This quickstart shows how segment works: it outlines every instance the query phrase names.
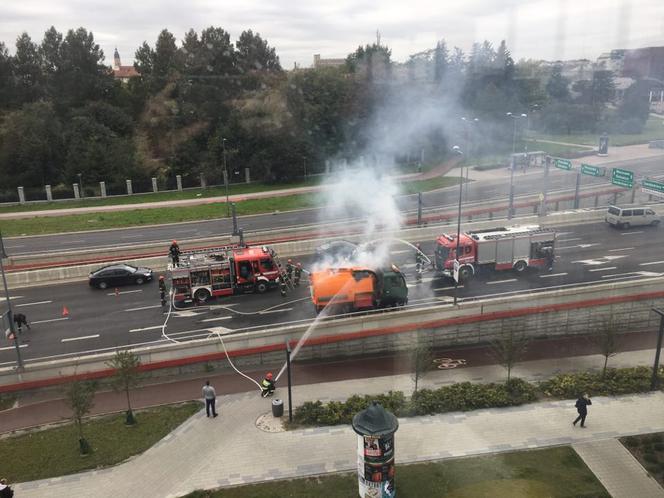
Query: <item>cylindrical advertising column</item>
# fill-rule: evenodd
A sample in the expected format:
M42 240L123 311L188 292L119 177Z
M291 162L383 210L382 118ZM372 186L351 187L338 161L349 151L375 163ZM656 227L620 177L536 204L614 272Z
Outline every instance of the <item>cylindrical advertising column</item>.
M605 133L600 136L599 140L598 153L599 156L607 156L608 154L609 136Z
M394 435L398 427L398 420L392 413L388 412L374 400L369 407L353 417L352 426L358 437L357 445L358 465L358 480L359 494L361 498L392 498L396 497L395 482L395 462Z

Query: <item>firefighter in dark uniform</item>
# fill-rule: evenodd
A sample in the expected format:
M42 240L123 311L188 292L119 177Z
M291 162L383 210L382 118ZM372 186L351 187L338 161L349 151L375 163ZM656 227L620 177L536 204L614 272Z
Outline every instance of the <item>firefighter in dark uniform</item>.
M173 240L171 245L169 249L169 254L171 258L173 265L173 267L177 267L179 264L179 257L181 253L179 246L176 240Z
M287 293L287 286L284 274L282 273L279 278L279 286L280 294L282 297L286 297Z
M165 282L165 277L160 275L159 280L159 290L160 294L161 304L163 307L166 303L166 296L167 290Z
M423 254L421 250L421 245L418 243L416 246L417 251L415 256L416 266L416 278L417 282L422 282L422 274L424 269L424 265L425 259Z
M293 265L292 259L288 259L286 267L286 271L287 275L289 281L292 282L293 273L295 268L294 263Z
M293 283L295 287L298 287L300 282L302 271L302 267L301 263L298 262L294 268L294 272Z
M273 380L273 374L269 371L261 383L261 393L262 397L271 396L274 392L276 388L275 382Z

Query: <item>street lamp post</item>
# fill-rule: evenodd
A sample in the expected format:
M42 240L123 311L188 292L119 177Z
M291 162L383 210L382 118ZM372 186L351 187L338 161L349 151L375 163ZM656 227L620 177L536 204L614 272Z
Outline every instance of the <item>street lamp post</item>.
M506 113L506 115L514 120L513 135L513 142L512 153L510 163L510 181L509 198L508 219L511 219L514 215L514 182L513 182L515 163L515 150L516 146L517 124L517 120L521 118L527 118L527 114L516 115L510 112Z
M659 382L659 378L658 374L660 355L664 333L664 311L656 308L651 309L660 316L660 324L659 329L654 363L651 381L651 390L657 389Z
M223 159L224 175L225 191L227 211L227 217L230 217L229 190L229 177L227 168L226 153L226 139L222 138Z
M14 337L14 342L17 358L17 368L20 370L23 366L20 350L19 338L15 328L14 317L11 305L11 302L4 267L3 259L7 257L4 248L4 244L2 239L2 235L0 232L0 272L2 277L7 305L9 326L11 335Z
M457 232L456 239L455 262L455 268L458 268L459 264L460 236L461 214L462 201L463 185L463 168L460 168L460 177L459 186L460 184L458 207ZM456 307L458 298L458 281L460 277L459 272L456 272L456 275L454 289L454 301L453 303ZM453 151L461 156L463 153L458 146L453 146Z
M465 201L468 202L469 182L469 170L470 166L469 162L471 157L472 145L471 133L473 132L471 125L476 125L480 122L478 118L467 119L465 116L460 119L465 123L466 127L465 134L466 156L468 164L466 164L465 187Z

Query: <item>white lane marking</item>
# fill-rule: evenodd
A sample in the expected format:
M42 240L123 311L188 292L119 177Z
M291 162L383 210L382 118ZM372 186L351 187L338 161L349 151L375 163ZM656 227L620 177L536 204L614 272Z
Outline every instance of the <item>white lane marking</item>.
M434 288L433 291L440 291L447 290L451 290L455 288L456 287L452 285L452 286L441 287L439 288ZM462 288L464 287L463 283L462 285L458 285L457 289L458 288Z
M638 234L645 233L642 231L634 231L630 232L621 232L622 237L623 236L628 235Z
M647 266L659 264L664 264L664 261L656 261L652 262L648 262L639 264L639 266Z
M38 302L26 303L14 305L17 307L30 306L44 304L48 304L53 302L50 300L46 300L48 301L42 301Z
M637 272L628 272L626 273L612 274L606 275L602 275L601 278L611 278L615 277L628 276L636 275L639 273Z
M620 251L633 250L636 248L634 247L626 247L628 248L624 248L610 249L609 252L615 252Z
M230 316L224 316L222 317L211 318L207 319L201 320L201 322L208 322L219 321L233 318ZM288 308L291 309L293 308Z
M61 241L60 244L64 244L79 243L83 243L88 242L85 240L64 240L66 241Z
M23 298L23 296L17 295L13 296L10 296L10 299L13 300ZM6 302L6 297L0 297L0 301L4 302L5 300Z
M132 308L123 310L123 311L128 312L143 310L150 309L159 308L163 307L162 306L158 304L156 305L146 306L142 307Z
M549 274L545 274L538 276L541 278L549 278L554 277L565 276L569 274L565 272L563 273Z
M207 311L203 311L199 313L192 311L184 310L186 311L177 311L172 313L172 316L182 318L195 317L199 315L199 314L203 314Z
M144 331L149 330L153 330L160 329L164 326L160 325L158 325L154 326L146 327L142 328L130 329L129 331L130 333Z
M127 294L143 292L142 288L137 290L124 291L120 291L117 293L121 295L123 294ZM112 293L107 293L107 296L114 296L116 295L115 292L110 292Z
M602 268L599 268L587 270L590 272L596 272L607 271L617 269L617 267L606 267Z
M25 247L25 245L5 245L5 248L9 249L20 248Z
M69 342L97 338L101 335L98 334L93 334L95 335L82 336L62 339L61 342Z
M496 281L486 282L487 285L499 284L504 283L517 281L516 277L512 279L508 279Z
M281 308L283 309L278 309L262 311L258 312L258 314L266 314L277 313L281 312L292 311L293 308Z
M68 320L70 318L68 317L64 317L60 318L52 319L36 321L32 321L29 323L33 324L48 323L58 321Z
M573 241L582 240L582 238L571 238L567 239L557 239L559 243L560 242L568 242Z
M4 347L0 347L0 351L10 350L14 350L15 348L15 346L11 345L13 346ZM28 347L28 344L20 344L19 346L20 348L24 348Z

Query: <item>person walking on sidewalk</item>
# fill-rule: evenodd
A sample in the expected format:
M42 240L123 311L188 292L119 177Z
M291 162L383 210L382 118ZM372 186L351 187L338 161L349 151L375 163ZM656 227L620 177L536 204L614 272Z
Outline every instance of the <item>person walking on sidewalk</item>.
M587 406L592 405L592 402L588 394L585 394L576 401L575 406L577 408L578 416L573 422L574 427L580 421L580 425L583 429L585 426L585 422L587 415Z
M210 417L210 410L212 413L213 417L217 417L218 415L216 412L216 392L214 388L210 385L210 381L208 379L202 389L203 396L205 400L206 410L207 417Z

